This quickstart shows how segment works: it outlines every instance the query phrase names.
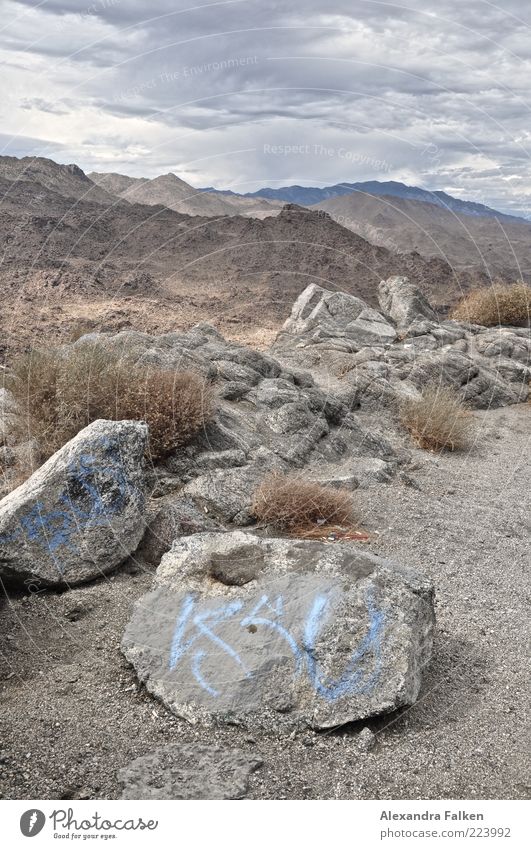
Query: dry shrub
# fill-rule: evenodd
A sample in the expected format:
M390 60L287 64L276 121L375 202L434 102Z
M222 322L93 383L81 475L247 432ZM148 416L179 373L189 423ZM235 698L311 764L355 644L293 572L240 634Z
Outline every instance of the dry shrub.
M429 386L424 389L420 398L403 400L400 404L399 413L401 422L418 444L423 448L431 450L447 449L452 451L466 448L470 443L474 424L474 420L457 393L452 388L441 386Z
M95 344L78 345L70 350L34 351L16 360L6 378L6 386L14 397L18 411L15 424L17 441L37 439L43 459L50 456L89 423L98 419L123 420L145 420L149 426L151 457L158 460L192 439L212 413L212 396L210 388L201 377L191 372L173 372L150 366L137 365Z
M462 299L452 311L450 317L456 320L486 326L506 325L515 326L527 324L531 317L531 287L523 283L516 283L511 285L495 285L485 288L472 291Z
M282 530L303 531L322 524L344 526L353 524L353 509L350 494L346 491L304 480L295 475L287 475L276 472L265 478L253 495L251 512L258 520L275 526Z

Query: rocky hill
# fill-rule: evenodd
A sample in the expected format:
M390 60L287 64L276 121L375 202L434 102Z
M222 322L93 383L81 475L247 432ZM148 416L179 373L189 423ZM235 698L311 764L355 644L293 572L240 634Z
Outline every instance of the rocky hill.
M5 199L7 194L14 195L16 203L17 194L21 192L23 197L27 197L26 187L20 184L38 185L65 198L106 205L112 204L114 199L108 192L94 184L76 164L60 165L49 159L38 157L27 157L19 158L7 156L0 156L0 178L13 184L4 186L1 197Z
M262 217L275 214L283 207L282 203L259 198L250 198L234 195L225 196L217 193L207 192L196 189L171 172L152 179L128 177L120 174L91 172L88 176L93 182L107 191L128 201L152 205L163 205L183 214L203 216L224 216L245 215L255 217Z
M309 206L320 205L327 200L356 194L412 200L432 204L456 213L470 216L489 217L513 221L515 217L504 214L483 204L459 199L443 191L431 191L396 181L379 181L373 180L353 183L344 182L324 187L312 187L296 185L284 186L276 188L265 187L250 193L245 193L244 197L257 197ZM226 191L221 194L235 194Z
M441 205L413 199L354 192L321 202L315 206L330 214L335 221L372 242L399 253L416 251L426 258L439 257L459 269L478 268L493 277L531 280L531 223L517 217L473 215L451 210Z

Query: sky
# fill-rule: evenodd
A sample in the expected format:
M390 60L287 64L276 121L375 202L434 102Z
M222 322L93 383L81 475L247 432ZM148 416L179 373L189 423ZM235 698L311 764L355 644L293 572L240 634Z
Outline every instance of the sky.
M467 0L405 0L401 3L360 0L233 0L196 5L190 0L0 0L0 58L2 70L0 154L17 156L41 155L63 163L75 162L86 171L110 171L149 178L172 171L195 186L211 185L240 192L292 184L323 186L343 181L396 180L487 204L501 210L531 216L531 103L531 4L526 0Z

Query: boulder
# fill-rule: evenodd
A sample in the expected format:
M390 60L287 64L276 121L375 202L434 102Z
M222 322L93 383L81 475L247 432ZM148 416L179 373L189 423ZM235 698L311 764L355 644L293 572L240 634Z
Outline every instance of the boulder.
M158 748L149 754L136 759L118 773L118 779L123 788L121 798L132 800L140 799L167 800L231 800L242 799L247 795L249 775L263 765L260 757L235 749L229 749L214 745L192 744L171 744Z
M382 311L392 319L399 328L406 328L416 320L424 318L434 322L438 321L437 315L418 287L411 283L407 277L395 276L381 282L379 288L379 301Z
M132 421L113 422L100 420L89 425L54 455L25 482L0 502L0 577L19 582L29 581L46 587L76 584L98 576L113 569L135 550L144 532L145 487L144 472L144 454L148 433L146 424Z
M334 349L355 351L370 345L382 346L392 343L396 337L396 331L377 310L372 309L361 299L343 292L333 292L311 283L295 301L290 318L285 322L276 344L282 347L283 342L289 344L287 337L294 337L308 344L319 344Z
M176 714L194 723L216 724L225 723L283 731L298 726L330 728L415 703L420 690L422 671L431 656L434 621L432 585L426 578L373 555L354 544L258 537L242 531L219 534L203 533L176 541L157 569L155 588L138 601L125 633L121 647L147 689Z

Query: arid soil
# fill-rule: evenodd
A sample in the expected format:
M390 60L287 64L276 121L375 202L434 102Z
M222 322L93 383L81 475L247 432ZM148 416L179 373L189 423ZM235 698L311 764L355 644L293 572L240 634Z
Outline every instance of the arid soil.
M466 454L431 455L416 449L408 476L356 492L357 507L371 536L370 549L427 572L434 578L437 596L438 633L433 661L427 670L420 700L410 709L366 723L376 735L375 746L367 752L357 744L361 724L318 735L308 730L290 739L231 728L206 731L176 719L141 688L120 652L121 636L133 603L150 586L153 572L134 558L110 576L68 592L52 593L30 586L25 594L4 588L1 632L0 789L5 798L113 798L120 794L115 773L130 760L166 742L220 742L260 754L265 764L251 779L251 798L523 798L530 792L525 740L527 678L524 663L530 600L526 579L529 502L529 404L499 410L475 413L478 431L475 446Z

